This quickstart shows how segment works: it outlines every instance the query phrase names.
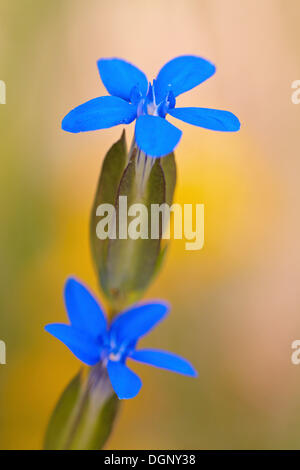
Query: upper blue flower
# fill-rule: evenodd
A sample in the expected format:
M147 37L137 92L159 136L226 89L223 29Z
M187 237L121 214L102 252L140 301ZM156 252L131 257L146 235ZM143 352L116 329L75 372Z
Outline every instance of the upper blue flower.
M220 110L190 107L184 108L175 108L177 96L193 88L203 82L215 73L215 65L200 57L187 55L175 58L163 66L152 84L148 83L146 75L133 65L121 59L114 58L108 59L99 59L98 64L99 72L104 85L111 96L98 97L78 106L66 115L62 122L62 130L75 133L108 128L120 124L128 124L136 119L135 136L137 144L147 155L154 157L160 157L172 152L180 140L182 133L179 129L164 119L168 114L187 123L208 129L220 131L236 131L240 129L240 123L237 117L230 112Z
M141 387L142 383L139 377L127 367L126 362L127 358L161 368L167 369L184 375L197 376L196 372L189 362L174 354L158 350L148 349L136 350L138 340L147 333L159 322L164 318L168 310L168 306L163 303L148 303L136 306L118 315L108 327L107 320L101 307L89 290L81 283L73 278L68 278L65 287L65 302L70 324L50 324L45 327L46 331L64 343L76 357L91 367L101 361L106 365L109 377L113 388L120 399L136 397Z

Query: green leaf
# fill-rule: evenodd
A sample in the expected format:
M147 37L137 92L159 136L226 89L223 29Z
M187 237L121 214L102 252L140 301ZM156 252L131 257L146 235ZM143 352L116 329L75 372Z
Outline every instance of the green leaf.
M177 177L177 174L175 158L174 153L172 153L160 159L160 163L164 174L166 185L166 203L171 206L172 205L175 189Z
M162 168L164 175L166 187L166 193L165 202L170 206L172 205L177 179L177 174L175 156L173 152L172 153L160 159L160 164ZM163 266L169 246L169 241L162 240L161 249L160 253L157 259L156 264L154 275L154 279L158 274Z
M112 314L116 313L139 298L157 273L162 264L166 250L161 248L161 219L160 223L159 238L151 239L151 204L160 204L166 203L171 206L176 183L176 167L174 153L170 154L163 158L155 160L154 165L152 158L147 158L134 144L129 156L126 149L125 133L123 132L121 139L110 149L106 156L102 167L92 211L91 222L91 247L100 285L110 304ZM125 215L126 222L119 217L119 198L124 196L127 198L127 209L134 204L144 204L148 212L148 219L144 223L148 230L148 238L131 239L128 235L127 228L138 217ZM116 230L116 238L98 239L96 231L101 216L97 212L97 208L102 204L108 204L113 205L116 212L116 217L113 226ZM127 239L119 238L119 230L123 226Z
M79 397L81 385L81 373L78 373L70 382L62 394L53 412L47 429L44 446L46 450L55 449L59 450L63 449L67 439L67 423L69 423L71 416Z
M119 401L111 387L106 370L100 364L90 369L89 373L85 378L82 372L77 374L64 391L58 402L50 420L46 434L44 448L50 450L64 450L71 449L76 450L80 449L85 450L99 450L103 448L111 432L116 416L118 409Z
M157 160L152 168L147 182L142 192L139 191L139 186L136 171L135 159L132 158L125 171L120 182L117 199L121 196L127 196L127 203L129 208L133 204L138 204L142 203L147 209L147 218L145 222L149 238L145 239L140 238L136 239L129 238L125 239L118 238L109 240L106 263L107 263L107 289L116 310L120 310L140 297L151 281L155 273L157 259L160 253L161 233L159 238L155 239L151 239L151 204L161 204L165 202L165 181L163 172L158 160ZM128 228L135 217L127 216L127 223ZM119 207L117 203L117 234L120 223L118 211Z
M96 229L98 221L96 214L96 210L99 205L105 203L114 205L116 200L117 193L120 181L127 162L127 150L125 132L124 130L121 137L110 149L104 159L97 187L91 214L90 231L90 236L92 253L97 273L98 273L100 284L105 291L106 280L106 266L105 261L107 252L108 240L100 240L96 235Z
M156 261L156 264L153 278L155 278L159 273L164 263L169 246L169 243L165 243L164 246L162 246L158 257Z

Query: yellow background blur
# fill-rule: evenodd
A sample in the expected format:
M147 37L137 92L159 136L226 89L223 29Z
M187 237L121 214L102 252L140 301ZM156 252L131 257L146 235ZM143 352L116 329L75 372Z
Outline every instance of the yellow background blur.
M179 106L213 107L232 111L242 120L242 130L236 134L217 133L179 123L184 133L176 154L179 175L176 196L177 203L205 203L205 248L198 252L185 251L183 242L173 241L165 267L145 297L167 299L173 307L169 319L143 341L143 345L168 349L188 357L199 370L199 378L194 380L145 366L133 366L143 379L144 385L137 399L123 403L122 411L108 448L132 449L187 448L211 449L272 448L300 448L300 367L291 364L291 341L300 338L300 220L300 168L299 141L300 107L291 103L292 81L300 79L299 30L300 0L108 0L0 0L0 78L7 84L7 105L0 105L1 205L0 257L0 338L7 344L7 365L0 365L0 449L40 449L48 418L62 390L81 365L64 346L42 331L45 323L66 320L62 297L63 284L68 275L75 274L99 293L89 251L88 226L91 205L103 156L109 147L120 135L122 127L78 135L65 134L60 128L61 118L72 108L89 99L106 93L98 75L96 61L101 57L119 56L134 63L152 78L166 61L180 54L196 54L209 59L217 65L217 72L213 78L178 99ZM132 125L126 132L129 142L133 131Z

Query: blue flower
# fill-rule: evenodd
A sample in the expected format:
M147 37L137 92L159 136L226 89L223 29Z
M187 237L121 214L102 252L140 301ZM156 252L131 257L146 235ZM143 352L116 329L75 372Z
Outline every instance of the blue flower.
M137 395L141 387L142 383L139 377L127 367L126 362L127 358L185 375L196 376L196 372L189 362L174 354L159 350L147 349L135 350L139 339L146 334L159 322L164 318L168 311L168 306L163 303L147 303L135 306L120 314L108 326L106 317L98 302L86 287L74 278L68 278L65 287L65 302L70 324L50 324L45 327L46 331L64 343L76 357L91 367L101 361L107 368L108 374L113 388L120 399L132 398Z
M121 124L129 124L136 119L135 134L136 143L145 154L154 157L160 157L172 152L180 140L182 133L179 129L165 119L168 114L187 123L208 129L219 131L238 131L241 124L235 115L227 111L194 107L176 108L176 97L200 84L210 77L215 73L215 65L200 57L187 55L175 58L164 65L153 82L148 84L147 78L143 72L131 64L123 60L115 58L98 60L98 66L99 72L104 85L111 96L104 96L93 99L77 107L68 113L62 122L62 129L69 132L76 133L107 128Z

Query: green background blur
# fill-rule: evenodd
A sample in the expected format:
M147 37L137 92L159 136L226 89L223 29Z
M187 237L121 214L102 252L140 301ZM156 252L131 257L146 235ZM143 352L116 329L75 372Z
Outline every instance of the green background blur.
M242 120L242 131L237 134L216 133L181 124L184 134L176 153L179 176L176 194L177 203L205 203L205 248L198 252L185 251L183 241L173 241L165 267L145 297L167 299L173 307L169 319L143 341L144 346L162 347L188 357L200 372L196 381L144 366L133 365L145 384L137 399L124 402L119 420L107 447L124 449L195 448L203 449L278 448L300 448L300 367L291 364L291 341L300 338L300 228L299 141L300 107L291 103L291 83L300 77L299 31L300 0L142 0L0 0L0 77L7 85L7 105L0 105L1 205L0 255L0 338L7 344L7 365L0 365L0 449L40 449L48 418L62 390L81 365L64 346L42 331L46 323L66 320L61 293L66 276L74 273L99 293L89 251L88 226L91 205L103 156L108 148L120 135L122 127L73 136L60 130L61 119L71 108L106 92L97 73L96 61L101 57L117 56L131 61L152 77L165 62L179 54L198 54L217 64L217 73L213 78L178 99L179 106L214 107L233 111ZM128 142L133 134L132 125L127 131Z

